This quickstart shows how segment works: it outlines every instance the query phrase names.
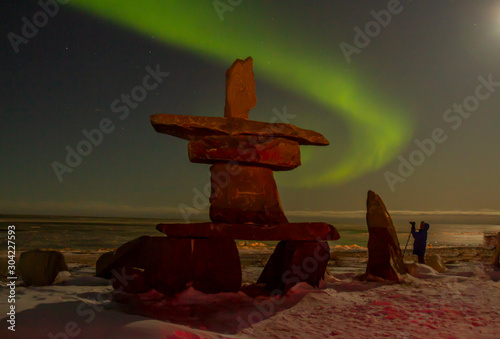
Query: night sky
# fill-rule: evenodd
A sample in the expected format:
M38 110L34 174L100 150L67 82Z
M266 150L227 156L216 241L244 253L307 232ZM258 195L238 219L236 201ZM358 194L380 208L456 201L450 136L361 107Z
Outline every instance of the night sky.
M302 166L290 172L274 172L283 206L290 216L296 211L318 212L364 210L367 190L375 190L391 210L438 211L499 211L500 131L500 1L439 0L367 1L128 1L76 0L47 7L48 16L36 1L2 1L1 101L0 148L0 213L159 217L179 217L178 204L193 206L193 198L209 181L209 165L189 163L186 141L154 132L148 116L160 113L223 117L225 94L225 71L236 58L253 57L258 105L250 112L250 119L271 122L278 112L294 125L322 133L332 144L326 147L302 146ZM87 138L83 132L101 128L104 120L105 130L98 145L93 145L77 166L67 165L68 149L77 150ZM163 76L149 77L149 90L144 90L144 78L156 70ZM68 167L69 171L56 176L55 163ZM198 215L208 217L207 210ZM123 100L130 95L129 105Z

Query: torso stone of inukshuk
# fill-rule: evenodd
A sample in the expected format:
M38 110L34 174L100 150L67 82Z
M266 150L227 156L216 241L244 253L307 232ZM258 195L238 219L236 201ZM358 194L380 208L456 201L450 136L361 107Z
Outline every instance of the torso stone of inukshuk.
M268 225L283 224L288 222L282 209L276 184L274 178L273 171L290 170L300 166L300 145L329 145L328 140L319 133L283 123L268 123L248 120L249 112L256 104L254 75L252 70L253 60L249 57L245 61L237 59L226 73L226 103L223 117L186 116L165 114L151 115L151 122L156 131L189 140L188 150L190 162L210 164L211 179L210 218L214 222L241 224L248 223Z
M406 273L402 259L400 246L392 220L383 202L379 196L373 192L369 190L367 201L367 212L366 217L369 234L368 248L369 254L366 273L386 280L399 281L399 275Z

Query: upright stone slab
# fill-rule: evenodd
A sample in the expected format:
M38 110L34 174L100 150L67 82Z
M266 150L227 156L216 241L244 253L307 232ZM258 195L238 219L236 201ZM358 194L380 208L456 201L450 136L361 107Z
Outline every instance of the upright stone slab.
M211 177L211 183L212 187L210 201L210 218L213 222L230 223L281 224L288 222L282 209L272 170L265 168L253 166L235 165L229 170L227 164L215 164L210 167Z
M400 281L399 275L407 273L404 266L400 247L396 232L391 218L383 202L379 196L372 191L369 190L367 200L367 211L366 218L369 234L368 248L369 254L368 262L366 271L366 275L372 275L386 280L395 281Z
M248 119L250 110L256 105L255 83L253 70L253 59L249 56L246 60L237 59L233 64L226 72L226 99L224 113L224 117L231 117Z

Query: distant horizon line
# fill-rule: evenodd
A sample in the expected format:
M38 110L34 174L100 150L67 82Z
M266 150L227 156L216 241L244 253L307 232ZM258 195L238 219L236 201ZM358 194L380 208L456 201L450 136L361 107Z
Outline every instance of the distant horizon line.
M93 212L89 211L85 212L80 211L75 214L70 214L58 212L54 213L41 213L31 212L25 213L11 212L5 213L0 211L0 219L12 217L41 217L84 218L118 218L141 219L160 219L165 218L179 220L183 220L182 216L176 208L175 212L170 206L165 208L145 208L142 213L135 210L136 213L130 214L125 213L118 215L112 211L107 212L102 210ZM500 217L500 211L485 209L480 210L471 210L467 211L455 210L445 210L441 211L437 210L432 211L416 210L388 210L390 215L400 217L411 216L457 217ZM318 211L304 210L286 211L285 209L285 214L290 217L319 217L342 218L364 218L366 215L366 210L334 211ZM194 221L206 218L208 215L208 210L202 210L199 214L189 218ZM145 216L146 210L150 210L152 216ZM163 215L159 214L164 209Z

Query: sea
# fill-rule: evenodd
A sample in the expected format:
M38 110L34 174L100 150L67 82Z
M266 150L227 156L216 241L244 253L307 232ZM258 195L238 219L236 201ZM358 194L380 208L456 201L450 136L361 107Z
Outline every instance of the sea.
M97 251L114 249L127 242L142 235L157 236L162 234L154 228L158 223L184 223L184 220L168 219L134 218L70 216L0 215L0 251L7 251L8 226L15 225L15 239L16 251L22 251L34 249L52 249L72 251ZM435 247L452 246L485 246L485 235L500 232L500 222L497 218L451 217L447 218L440 216L434 219L427 215L426 220L430 225L428 236L428 244ZM338 240L330 242L331 247L339 246L347 248L366 248L368 240L368 231L364 218L341 218L327 217L320 220L306 220L327 222L336 227L342 237ZM393 218L400 244L403 248L408 241L409 237L410 226L408 218L401 217ZM306 222L303 217L288 218L290 222ZM274 246L276 241L260 241L267 246ZM253 241L245 241L245 245L251 245ZM420 219L416 219L417 225Z

